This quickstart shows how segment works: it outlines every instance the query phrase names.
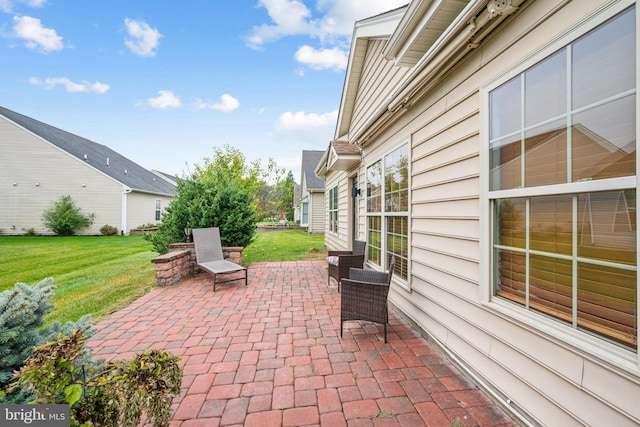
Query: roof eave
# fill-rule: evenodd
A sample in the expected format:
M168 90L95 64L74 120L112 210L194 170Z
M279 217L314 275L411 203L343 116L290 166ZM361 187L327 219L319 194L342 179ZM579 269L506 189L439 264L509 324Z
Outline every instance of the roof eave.
M395 30L406 8L402 7L374 17L359 21L354 24L354 28L348 62L346 71L335 134L333 138L338 139L348 132L353 108L353 103L360 81L368 40L374 38L388 38Z

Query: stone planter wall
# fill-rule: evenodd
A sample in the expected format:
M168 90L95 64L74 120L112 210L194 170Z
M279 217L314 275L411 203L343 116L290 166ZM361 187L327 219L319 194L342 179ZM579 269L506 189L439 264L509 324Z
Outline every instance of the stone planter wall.
M174 243L169 245L169 252L167 254L161 255L151 260L155 267L156 278L157 286L170 286L178 284L184 278L191 277L200 272L196 264L195 248L193 243ZM223 255L225 259L238 264L242 264L242 253L243 247L222 247Z

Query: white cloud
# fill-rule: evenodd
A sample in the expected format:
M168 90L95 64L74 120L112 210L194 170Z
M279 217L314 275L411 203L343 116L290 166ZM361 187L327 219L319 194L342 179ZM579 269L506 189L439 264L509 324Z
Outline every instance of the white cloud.
M91 83L85 81L77 82L72 81L66 77L51 77L41 80L37 77L33 77L29 80L32 85L42 86L46 89L53 89L59 85L64 86L65 90L70 93L90 93L103 94L107 92L110 88L108 84L104 84L99 82Z
M265 44L289 35L302 34L306 34L314 32L314 26L307 20L311 15L311 11L301 1L295 0L259 0L259 6L266 9L272 23L253 27L250 34L246 37L247 45L252 48L259 49Z
M0 0L0 10L8 13L12 11L13 7L17 4L24 4L30 7L37 8L43 7L47 2L49 0Z
M295 54L296 60L305 67L315 70L344 70L348 61L348 49L355 22L392 10L407 4L409 0L316 0L314 10L309 9L301 0L259 0L258 6L266 9L271 22L253 27L245 39L247 46L254 49L261 49L267 44L279 39L289 36L305 36L319 40L321 46L316 48L308 45L301 46ZM296 75L304 76L304 70L297 70Z
M159 109L178 108L182 106L182 103L179 98L170 91L166 90L161 90L158 97L152 98L147 99L146 104L154 108Z
M407 4L409 0L316 0L316 7L319 11L324 13L318 24L322 36L331 36L340 35L350 37L353 31L354 23L359 20L371 17L394 9Z
M130 38L125 40L125 45L134 53L141 56L148 57L155 56L159 41L164 36L155 28L150 27L146 22L142 21L125 18L125 25Z
M199 99L198 98L194 104L194 108L201 110L202 109L209 109L221 111L226 113L238 109L240 104L238 100L232 96L228 94L222 94L221 98L219 103L208 103Z
M55 30L44 27L39 19L27 16L13 16L14 26L14 32L16 37L24 39L27 47L31 49L38 49L46 53L53 51L58 51L64 48L62 37L58 36Z
M338 114L338 109L330 112L321 114L300 112L287 112L280 115L274 125L277 136L281 139L307 143L313 145L320 144L325 145L332 137L334 132Z
M342 70L346 69L348 58L347 53L343 50L337 47L329 49L316 49L307 45L303 45L295 54L295 59L299 62L315 70L331 69L334 70Z
M297 0L259 0L259 7L265 8L271 20L270 23L253 27L246 39L247 45L252 48L258 49L269 43L281 38L293 35L304 35L318 38L325 43L338 44L348 44L355 22L385 12L392 10L408 3L408 0L317 0L315 3L316 17L305 4Z

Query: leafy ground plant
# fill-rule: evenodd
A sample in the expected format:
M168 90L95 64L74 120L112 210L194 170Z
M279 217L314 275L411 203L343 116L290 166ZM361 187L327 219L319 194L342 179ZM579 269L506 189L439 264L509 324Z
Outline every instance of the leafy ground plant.
M16 375L17 380L13 386L30 390L36 397L35 403L48 404L70 404L71 426L89 426L94 425L115 426L134 426L139 424L142 417L145 413L147 420L155 426L168 426L172 416L171 403L173 398L179 394L182 375L182 370L178 364L180 359L167 352L149 350L135 356L134 360L109 362L100 366L90 366L77 363L78 357L84 352L87 336L75 329L70 335L60 334L56 339L38 346Z

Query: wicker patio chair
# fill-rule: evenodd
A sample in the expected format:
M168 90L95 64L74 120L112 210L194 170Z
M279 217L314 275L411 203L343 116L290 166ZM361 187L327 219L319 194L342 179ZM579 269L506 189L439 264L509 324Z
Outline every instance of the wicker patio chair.
M348 277L350 268L363 268L364 263L366 243L364 241L354 240L352 251L328 251L327 263L328 267L328 285L330 285L331 278L333 278L337 281L338 287L338 292L340 292L340 283L342 278Z
M362 320L380 323L384 325L384 342L387 343L388 305L387 300L391 279L395 265L395 259L393 256L391 259L388 273L369 270L357 269L351 269L349 278L342 279L340 336L342 337L343 333L343 322L351 320Z
M224 259L220 237L219 228L207 228L193 229L193 238L196 254L197 266L203 270L213 275L213 291L216 291L217 274L223 274L244 271L244 275L245 287L247 284L247 269L243 266ZM219 283L224 283L239 280L238 278L232 278Z

